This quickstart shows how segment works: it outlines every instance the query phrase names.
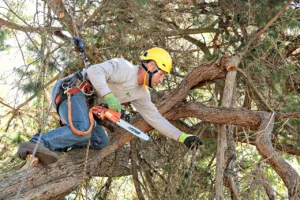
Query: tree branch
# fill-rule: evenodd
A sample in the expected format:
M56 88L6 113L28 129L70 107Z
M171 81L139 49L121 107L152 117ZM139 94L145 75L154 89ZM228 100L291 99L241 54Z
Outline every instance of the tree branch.
M138 177L138 160L136 148L136 142L135 140L131 140L130 142L131 158L132 173L133 177L134 184L137 195L139 200L144 200L144 198L141 190L140 183Z
M11 111L7 113L8 116L11 112L12 114L12 115L8 121L7 125L6 126L5 131L7 132L10 125L10 123L13 119L18 113L21 108L27 104L33 99L36 97L36 94L35 94L30 97L24 102L15 108ZM60 74L58 74L49 81L41 88L39 89L41 90L47 87L51 84L58 79L59 75Z
M59 27L35 27L20 25L19 24L8 21L1 18L0 19L0 26L4 26L8 28L25 32L42 32L40 31L52 32L57 31L62 29Z
M272 115L268 113L264 113L261 115L262 123L257 133L256 140L256 146L258 150L265 160L276 172L282 179L288 189L289 199L300 199L300 187L299 183L300 179L298 174L273 148L271 140L271 137L274 126L274 112Z

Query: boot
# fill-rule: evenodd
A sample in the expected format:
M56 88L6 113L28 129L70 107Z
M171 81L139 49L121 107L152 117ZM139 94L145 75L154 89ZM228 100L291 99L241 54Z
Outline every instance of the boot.
M35 156L39 158L40 162L46 165L49 165L57 162L59 158L58 159L58 155L55 152L51 151L43 146L42 145L38 145L35 155ZM20 159L25 160L28 154L32 154L34 150L36 143L27 142L23 142L25 143L20 144L19 148L16 154Z

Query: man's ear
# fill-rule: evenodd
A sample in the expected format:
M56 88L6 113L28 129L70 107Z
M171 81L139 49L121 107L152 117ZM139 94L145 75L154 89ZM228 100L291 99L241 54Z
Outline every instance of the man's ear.
M148 71L151 71L153 68L153 66L151 62L152 62L152 61L146 64L146 66Z
M147 62L148 66L147 64L147 68L149 71L153 71L151 70L154 69L156 65L155 61L150 61L148 64Z

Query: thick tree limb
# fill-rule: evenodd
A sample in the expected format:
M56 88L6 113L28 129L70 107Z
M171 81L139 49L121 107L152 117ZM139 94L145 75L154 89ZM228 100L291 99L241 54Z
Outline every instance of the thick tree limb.
M271 142L271 136L274 126L274 114L265 113L261 115L262 118L262 122L259 129L257 133L256 142L256 146L258 150L265 160L276 172L282 179L288 189L289 199L300 199L300 179L298 173L279 155L274 149Z
M276 120L279 120L287 118L300 118L300 112L294 112L290 113L286 113L276 114Z
M228 126L225 124L223 124L218 126L217 149L217 155L216 178L215 182L216 200L220 200L224 199L223 188L223 184L224 172L226 165L225 151L226 153L228 147L227 144L227 138ZM230 59L228 61L229 54L228 56L227 54L222 58L228 60L227 63L225 65L226 67L231 66L235 67L235 69L231 71L228 72L226 76L221 106L227 108L231 107L236 81L236 67L239 63L240 62L236 63Z
M164 116L170 120L174 120L179 118L194 117L206 122L220 124L232 124L249 128L254 130L259 128L260 122L260 114L259 116L260 111L251 111L243 109L237 108L239 109L225 108L219 108L217 109L212 107L208 107L201 103L197 102L193 102L189 103L181 103L177 105L175 110L171 110Z
M281 151L282 153L286 153L292 155L300 156L300 149L299 149L293 145L285 145L277 143L272 142L272 144L277 151ZM255 139L254 137L242 136L235 136L234 141L236 142L245 143L253 145L255 145ZM217 137L215 134L207 133L203 133L201 136L204 138L212 138L217 139Z
M231 195L231 199L234 200L238 200L239 198L239 188L236 165L237 167L237 155L234 138L234 134L236 127L237 126L231 125L227 125L228 129L226 134L227 138L227 145L228 147L225 153L226 167L224 171L224 176L223 181L224 179L224 184L229 190ZM236 86L234 86L233 98L231 102L231 107L234 108L236 107L236 99L235 97L237 96L236 91Z
M160 113L164 115L167 111L171 110L173 106L178 105L178 103L183 102L191 88L195 86L199 85L199 83L216 79L224 78L226 74L225 68L224 65L220 65L217 61L213 61L208 63L207 63L200 66L191 71L189 74L187 74L178 87L168 94L161 98L161 99L156 105L160 112Z

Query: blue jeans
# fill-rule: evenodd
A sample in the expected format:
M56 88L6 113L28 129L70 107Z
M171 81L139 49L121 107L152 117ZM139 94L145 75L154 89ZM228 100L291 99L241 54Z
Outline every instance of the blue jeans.
M65 149L69 147L76 148L83 148L87 147L88 139L91 138L90 149L100 149L106 146L109 142L109 138L103 126L96 124L90 133L86 135L78 135L72 132L69 125L68 120L68 110L67 99L60 103L59 108L59 114L62 120L68 124L66 125L50 131L43 134L41 138L40 144L51 150L56 151L60 151ZM90 125L89 117L88 116L89 110L86 103L86 99L85 95L81 92L71 95L71 103L72 119L73 125L77 130L82 131L87 131ZM54 101L56 94L56 88L60 86L64 79L63 80L55 84L52 90L52 100ZM32 137L30 141L36 143L39 137L40 136L36 135ZM53 104L54 108L57 109L56 105Z

